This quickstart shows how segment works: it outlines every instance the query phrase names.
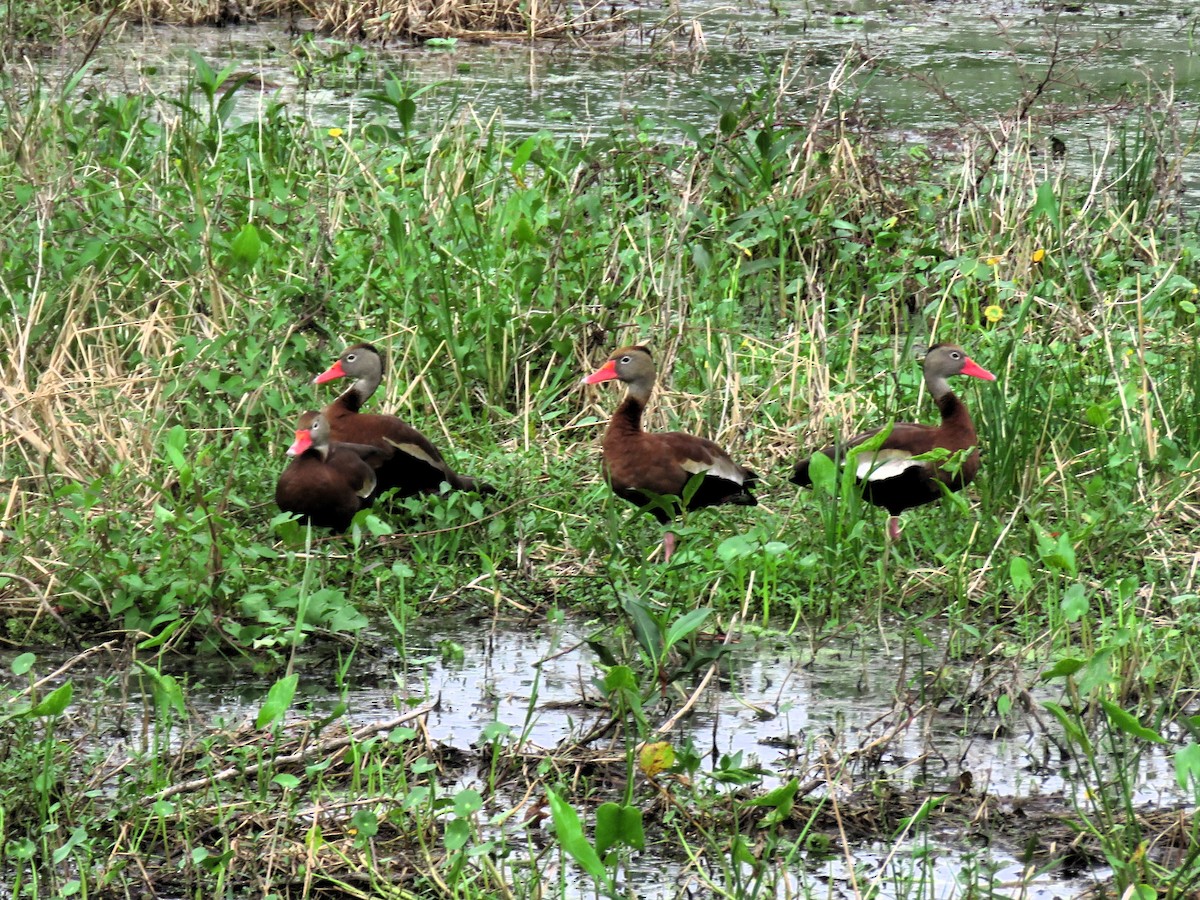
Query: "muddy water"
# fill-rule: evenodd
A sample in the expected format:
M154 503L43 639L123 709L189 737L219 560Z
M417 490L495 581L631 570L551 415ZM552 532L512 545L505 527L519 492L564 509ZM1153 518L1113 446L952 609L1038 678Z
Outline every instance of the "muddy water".
M768 771L760 790L797 776L803 783L819 771L822 751L839 758L848 751L879 744L871 762L852 763L846 770L846 784L888 783L906 785L934 795L952 790L963 771L973 776L975 795L996 798L1000 816L1032 797L1074 798L1086 807L1085 785L1070 776L1077 766L1058 751L1058 727L1040 707L1042 699L1063 699L1056 688L1032 683L1030 674L1005 664L943 667L937 654L921 656L897 638L871 632L814 643L800 638L744 638L735 644L687 717L665 736L678 747L690 742L710 772L722 757L739 755L743 766L760 765ZM385 721L410 702L439 701L427 720L431 738L471 756L486 726L500 721L525 752L549 751L573 742L604 718L597 706L599 665L583 641L593 630L572 622L534 630L487 622L436 629L412 628L403 647L370 660L361 655L353 667L355 682L341 696L355 725ZM860 887L874 880L884 896L892 896L898 872L936 889L930 896L950 896L970 885L1018 885L1022 896L1080 897L1105 871L1067 880L1053 874L1034 877L1005 848L973 846L963 835L931 831L915 843L854 845L854 877ZM193 681L188 700L197 708L190 727L254 720L269 682L202 678ZM1147 809L1181 804L1169 758L1161 753L1142 760L1136 802ZM639 897L677 896L679 872L651 852L637 860L626 876ZM792 875L797 884L826 885L834 897L850 891L851 875L844 857L804 859ZM328 711L339 695L327 676L306 676L295 708L308 713ZM1006 689L1017 695L1029 689L1034 712L1014 712L1001 720L993 698ZM954 684L953 697L935 691L931 672L941 671L940 684ZM485 787L465 772L458 786ZM697 681L681 686L691 693Z

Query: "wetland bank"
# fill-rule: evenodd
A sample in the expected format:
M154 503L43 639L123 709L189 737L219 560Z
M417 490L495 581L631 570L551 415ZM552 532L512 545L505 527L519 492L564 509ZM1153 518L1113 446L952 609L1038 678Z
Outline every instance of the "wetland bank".
M484 45L445 54L279 35L272 89L220 54L146 63L112 90L99 69L33 80L8 57L1 76L0 187L9 215L1 232L0 587L10 679L0 779L0 855L11 896L1084 896L1189 896L1196 887L1196 556L1200 276L1192 194L1191 21L1149 4L1090 4L1083 12L961 4L938 20L971 23L948 80L972 61L1004 70L987 88L916 78L897 61L933 37L926 4L858 4L851 9L747 10L738 27L704 21L704 51L626 36L633 70L614 75L596 51L547 49L554 77L517 79L502 108L525 109L520 92L575 83L591 92L545 122L490 115ZM333 397L311 382L349 342L366 339L387 350L386 378L371 407L406 417L501 494L443 493L375 505L344 538L304 532L269 504L298 413ZM919 352L936 341L960 343L999 380L961 390L981 436L983 467L967 492L909 512L898 543L884 541L883 515L835 480L801 493L786 478L800 454L875 423L937 416L921 385ZM759 507L698 510L676 522L680 547L668 565L646 552L662 531L609 493L599 474L598 439L617 397L579 384L617 345L651 340L660 372L647 426L712 436L760 475ZM484 81L466 99L420 75L428 62ZM646 112L634 88L672 78L671 109ZM1139 46L1123 81L1115 54L1122 40ZM934 99L914 118L898 91ZM688 21L669 9L661 29Z

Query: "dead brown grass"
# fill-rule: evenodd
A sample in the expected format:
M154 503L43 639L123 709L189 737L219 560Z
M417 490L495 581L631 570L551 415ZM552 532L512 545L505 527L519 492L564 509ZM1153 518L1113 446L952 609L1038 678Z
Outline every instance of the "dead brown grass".
M139 22L190 26L242 24L272 17L304 17L305 27L346 39L384 42L394 40L424 40L449 37L475 40L514 38L544 39L555 38L579 38L614 30L624 22L614 3L595 0L534 0L525 3L520 0L124 0L118 11L124 18Z
M119 14L124 18L145 23L197 26L202 25L231 25L252 22L260 18L293 14L303 12L303 5L295 0L123 0L118 9Z
M369 3L358 0L305 0L309 12L317 21L318 30L349 39L384 41L404 39L457 38L475 40L515 38L577 38L613 30L621 24L622 16L614 10L613 4L584 0L575 6L568 0L434 0L375 0Z

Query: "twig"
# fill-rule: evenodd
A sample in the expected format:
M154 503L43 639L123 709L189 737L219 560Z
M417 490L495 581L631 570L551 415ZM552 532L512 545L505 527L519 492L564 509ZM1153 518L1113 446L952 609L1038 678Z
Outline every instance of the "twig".
M380 732L390 730L425 715L436 706L431 703L418 707L403 715L394 719L368 725L349 735L344 735L312 745L294 753L273 758L269 762L277 766L299 763L343 748ZM214 774L194 779L169 787L146 799L151 803L227 781L238 776L254 776L265 764L254 764L246 767L228 767Z

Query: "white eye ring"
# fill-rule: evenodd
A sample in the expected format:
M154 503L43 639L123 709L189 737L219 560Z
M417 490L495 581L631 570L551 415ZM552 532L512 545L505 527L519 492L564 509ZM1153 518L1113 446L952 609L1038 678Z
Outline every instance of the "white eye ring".
M348 362L352 362L356 359L356 355L354 354L350 354L346 356L346 361Z
M627 355L621 358L620 362L623 364L631 362L631 357Z

